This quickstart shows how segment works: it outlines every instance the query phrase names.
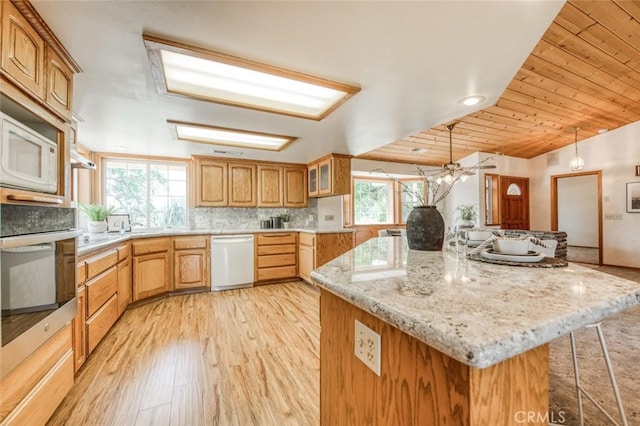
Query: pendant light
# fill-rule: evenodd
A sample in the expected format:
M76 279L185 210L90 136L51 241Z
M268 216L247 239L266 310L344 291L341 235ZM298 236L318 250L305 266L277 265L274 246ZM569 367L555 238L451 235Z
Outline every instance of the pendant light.
M579 171L583 169L584 165L584 161L578 154L577 137L577 133L579 129L578 127L573 128L573 129L575 133L574 146L575 144L575 154L574 158L572 158L569 164L571 170L574 171Z

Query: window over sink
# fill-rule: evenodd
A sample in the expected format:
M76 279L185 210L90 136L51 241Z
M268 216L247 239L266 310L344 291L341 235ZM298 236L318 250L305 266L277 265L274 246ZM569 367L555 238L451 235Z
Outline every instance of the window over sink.
M188 227L188 168L186 163L125 158L104 158L102 165L102 201L104 205L117 207L117 213L126 213L130 215L133 228L140 227L148 229L173 227L178 228Z

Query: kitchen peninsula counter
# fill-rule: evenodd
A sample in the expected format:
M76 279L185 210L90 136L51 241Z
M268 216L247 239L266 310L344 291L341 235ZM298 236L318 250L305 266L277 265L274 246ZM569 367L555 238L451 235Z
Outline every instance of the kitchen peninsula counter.
M433 423L420 420L420 424L513 424L515 411L521 410L545 413L548 408L548 342L590 324L604 319L640 303L640 284L573 264L563 268L544 268L505 266L467 260L463 255L445 251L427 252L408 250L405 238L374 238L315 270L310 277L321 289L321 418L323 424L354 423L373 418L378 422L399 421L409 411L422 420L433 416ZM381 373L379 378L354 357L354 318L364 323L382 336ZM351 385L365 393L352 400L348 396Z

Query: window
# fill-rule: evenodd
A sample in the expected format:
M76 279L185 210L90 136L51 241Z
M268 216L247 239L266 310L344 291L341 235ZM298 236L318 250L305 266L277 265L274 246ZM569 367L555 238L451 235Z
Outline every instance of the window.
M353 196L348 198L353 200L351 208L353 212L353 225L360 225L405 223L414 207L423 204L425 187L420 179L410 178L395 179L385 178L353 177ZM350 206L345 206L345 217L347 221L351 216L346 209Z
M401 222L406 223L408 217L414 207L424 203L420 199L425 200L423 185L420 180L410 181L412 180L402 180L401 189Z
M374 180L354 179L354 222L356 225L361 224L382 224L394 222L393 211L393 181L389 180Z
M103 161L103 203L107 206L117 207L117 212L130 214L132 224L139 224L145 228L188 227L187 196L187 164L178 162L168 162L132 159L106 158Z

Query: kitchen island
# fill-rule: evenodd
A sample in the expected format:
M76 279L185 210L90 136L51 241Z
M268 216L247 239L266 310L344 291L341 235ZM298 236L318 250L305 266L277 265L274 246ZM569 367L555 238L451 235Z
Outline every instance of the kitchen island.
M370 240L313 272L312 279L321 289L321 425L345 424L511 425L533 412L531 424L548 424L548 342L613 315L640 303L640 284L573 264L563 268L529 268L474 262L452 252L423 252L408 250L404 238L388 237ZM381 336L380 376L373 372L354 356L356 319Z

